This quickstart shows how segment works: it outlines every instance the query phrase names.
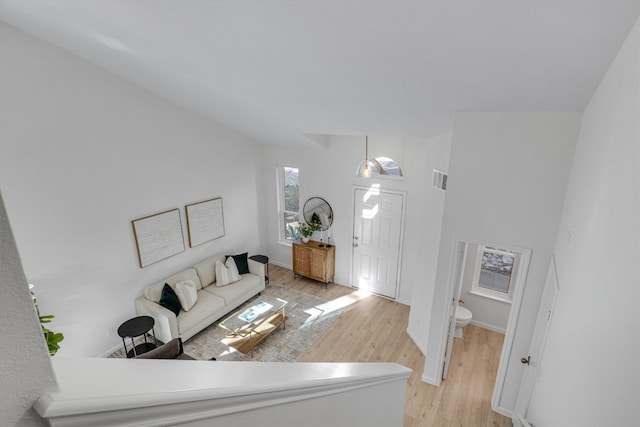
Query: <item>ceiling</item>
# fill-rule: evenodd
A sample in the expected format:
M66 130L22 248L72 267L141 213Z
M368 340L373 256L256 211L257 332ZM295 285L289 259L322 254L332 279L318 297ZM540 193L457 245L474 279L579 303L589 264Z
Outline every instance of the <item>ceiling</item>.
M180 105L234 129L262 143L292 144L323 140L320 135L375 135L424 138L450 131L455 111L582 111L640 13L640 0L169 0L0 0L0 19L64 49Z

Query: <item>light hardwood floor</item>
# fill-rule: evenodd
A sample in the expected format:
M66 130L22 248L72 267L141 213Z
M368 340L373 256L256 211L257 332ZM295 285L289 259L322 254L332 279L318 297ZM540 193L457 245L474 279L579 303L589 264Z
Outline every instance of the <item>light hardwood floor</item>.
M491 410L491 399L503 341L503 335L471 325L464 329L464 338L455 340L453 354L447 379L439 388L421 381L425 359L421 352L406 333L410 307L381 297L369 296L354 289L330 283L326 290L322 283L293 275L293 271L269 264L270 283L288 287L316 295L328 300L340 299L347 307L324 334L299 361L306 362L394 362L413 369L407 388L404 427L431 426L462 426L466 427L487 426L512 426L511 420Z

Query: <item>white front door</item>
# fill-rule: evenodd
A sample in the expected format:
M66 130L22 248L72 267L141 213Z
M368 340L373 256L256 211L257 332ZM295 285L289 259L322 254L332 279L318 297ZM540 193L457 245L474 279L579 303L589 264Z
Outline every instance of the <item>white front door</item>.
M397 295L397 290L402 232L404 195L400 193L386 192L374 187L367 189L354 188L354 220L352 282L352 286L395 299Z
M526 412L528 408L538 376L540 365L547 336L559 288L555 263L555 258L552 257L548 270L545 286L540 304L528 355L523 355L521 360L526 366L521 382L513 417L514 426L525 426L530 425L526 419Z

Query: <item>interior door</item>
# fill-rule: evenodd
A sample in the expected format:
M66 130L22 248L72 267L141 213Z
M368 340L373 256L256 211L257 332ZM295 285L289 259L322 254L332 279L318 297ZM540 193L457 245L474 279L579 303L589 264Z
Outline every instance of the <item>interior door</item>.
M559 288L555 263L555 259L553 256L549 267L542 297L536 321L528 355L523 355L521 361L526 365L518 395L514 412L514 426L528 426L530 425L526 418L526 413L537 381L544 348Z
M355 188L354 193L354 219L352 283L355 287L395 299L397 295L397 290L402 230L402 220L404 200L404 194L387 192L375 188L365 189Z
M458 241L456 248L455 266L454 268L456 289L450 305L449 326L449 332L447 338L447 344L442 375L443 380L446 378L453 348L456 321L455 316L455 309L460 298L467 254L467 249L468 245L466 242Z

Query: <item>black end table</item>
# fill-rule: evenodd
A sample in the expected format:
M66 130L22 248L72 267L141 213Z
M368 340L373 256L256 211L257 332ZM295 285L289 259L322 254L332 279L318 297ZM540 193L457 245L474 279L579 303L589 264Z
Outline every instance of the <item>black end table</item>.
M259 262L265 265L265 283L268 284L269 282L268 269L268 265L269 259L267 256L263 255L254 255L249 257L249 259Z
M157 341L155 335L154 326L155 322L153 318L149 316L138 316L124 322L118 329L118 334L122 339L125 352L128 358L133 358L141 354L151 350L157 347ZM144 334L144 343L136 345L134 342L135 338ZM127 351L126 337L131 340L132 349ZM153 343L147 341L147 335L150 330L153 336Z

